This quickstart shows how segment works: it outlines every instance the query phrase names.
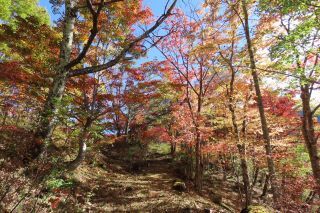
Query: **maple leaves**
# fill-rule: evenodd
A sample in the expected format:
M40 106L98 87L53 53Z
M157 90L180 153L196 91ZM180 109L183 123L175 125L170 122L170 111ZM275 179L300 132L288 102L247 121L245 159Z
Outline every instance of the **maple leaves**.
M267 108L269 112L273 114L279 116L288 117L296 117L297 115L297 111L294 109L296 105L295 101L294 101L288 96L277 97L277 95L276 95L271 92L265 92L263 97L264 103L264 107Z
M13 66L9 69L16 70L13 72L20 73L20 77L24 75L25 81L28 75L29 76L29 80L35 82L45 84L45 78L52 76L52 72L51 67L55 64L58 57L57 53L58 51L58 38L60 37L55 30L46 25L41 24L35 19L31 17L24 19L17 17L17 23L16 30L7 25L1 25L0 37L3 42L3 52L4 61L7 61L7 66ZM37 40L37 43L33 42ZM17 78L19 74L16 74Z
M8 1L6 0L1 0L0 3L2 6L0 14L0 20L3 22L15 27L15 16L18 16L24 18L32 17L32 16L42 23L45 24L49 24L49 16L46 10L38 5L36 0L23 0L25 1L13 0Z
M283 179L283 193L297 193L292 196L284 196L282 202L297 202L297 205L290 205L290 208L298 208L298 196L303 193L303 186L312 187L302 177L307 174L286 175L295 171L295 162L301 163L293 151L302 136L297 129L304 127L304 138L313 138L310 144L316 144L318 136L309 120L318 108L312 108L310 103L312 91L318 89L319 62L317 14L309 13L316 10L314 6L310 8L303 6L303 17L299 17L297 8L285 1L260 1L261 17L257 17L257 28L248 34L252 39L251 57L246 56L248 52L241 24L245 26L241 13L244 9L238 2L216 1L206 1L201 9L187 12L180 9L171 12L174 5L155 21L150 8L143 6L143 0L113 1L101 6L100 2L81 0L73 8L78 16L74 22L74 40L69 42L71 58L59 54L59 41L67 40L60 31L65 25L65 20L58 20L55 26L49 27L34 17L15 17L15 26L4 23L0 26L1 52L0 75L1 92L0 93L2 126L1 131L7 130L22 135L14 123L32 128L42 103L51 108L43 115L57 113L57 118L51 119L59 126L53 131L53 140L62 143L71 144L78 139L87 141L89 145L97 141L113 138L126 142L147 143L151 141L167 142L173 146L180 146L180 151L190 157L190 166L196 165L196 187L200 186L198 175L203 173L204 157L208 156L208 161L229 165L234 158L239 161L246 159L250 168L248 174L252 178L252 171L267 168L265 158L270 159L263 151L264 146L257 102L248 73L248 60L251 59L251 71L257 74L256 82L264 83L263 68L279 69L278 75L272 73L267 77L275 77L276 81L288 88L294 87L295 93L285 94L287 90L270 91L263 84L261 88L263 108L269 124L266 131L270 131L271 150L274 154L275 166L278 171L275 176ZM133 61L141 56L147 56L147 50L151 47L163 56L159 60L136 64ZM300 89L303 105L296 99L297 89ZM257 8L253 2L247 2L250 7L249 11ZM301 107L303 111L301 123L297 114ZM161 22L165 25L161 30L155 31ZM45 101L45 93L50 98L55 91L52 100ZM53 208L58 204L60 200L52 200ZM278 2L287 8L276 8ZM269 2L273 8L264 8ZM255 61L262 69L255 68ZM152 26L149 30L145 30L148 25ZM294 187L295 183L304 185ZM56 1L56 6L63 2ZM44 119L44 124L51 123ZM289 162L281 161L287 158Z
M1 24L0 37L3 42L1 46L2 54L2 59L0 64L1 70L0 74L2 82L5 86L2 92L1 101L14 103L15 113L9 117L14 118L16 117L19 122L20 115L21 116L28 111L36 113L36 112L40 107L39 103L43 103L45 98L44 96L46 88L50 85L50 78L52 75L52 67L55 63L58 44L57 40L59 36L54 30L47 25L41 23L40 21L33 17L24 18L16 17L15 20L15 27L5 24Z
M12 82L13 83L17 83L28 82L29 78L28 74L22 70L19 68L21 68L19 62L9 62L5 63L1 63L0 66L1 71L0 75L0 79L3 80L7 80Z

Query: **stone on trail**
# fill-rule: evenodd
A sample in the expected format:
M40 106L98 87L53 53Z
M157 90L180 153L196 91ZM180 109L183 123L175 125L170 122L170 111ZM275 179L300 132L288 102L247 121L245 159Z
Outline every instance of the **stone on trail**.
M180 192L186 191L187 188L184 182L180 181L175 181L173 185L173 189Z

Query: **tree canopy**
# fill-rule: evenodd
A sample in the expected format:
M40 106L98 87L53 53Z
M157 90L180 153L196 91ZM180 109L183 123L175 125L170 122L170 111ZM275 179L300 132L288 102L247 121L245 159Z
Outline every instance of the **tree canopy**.
M320 162L318 153L320 132L320 65L319 2L311 0L224 0L188 1L176 0L154 1L132 0L52 0L48 8L42 8L37 0L0 0L0 212L25 211L29 212L128 211L184 212L189 210L216 212L227 210L231 212L315 212L320 210ZM51 21L48 11L58 17Z

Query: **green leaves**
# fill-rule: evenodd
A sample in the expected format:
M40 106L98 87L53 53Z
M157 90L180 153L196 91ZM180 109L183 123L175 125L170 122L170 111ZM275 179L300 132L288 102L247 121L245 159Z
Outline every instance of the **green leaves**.
M23 18L27 18L28 17L33 16L37 18L41 24L48 24L49 26L50 21L49 16L46 10L38 5L38 0L0 0L1 9L0 10L0 20L5 23L7 23L10 25L14 27L16 23L16 19L13 17L19 16Z
M8 20L10 17L11 13L10 6L12 2L10 1L12 0L0 0L1 9L0 12L0 19L4 20Z
M280 10L282 14L289 14L296 11L306 11L309 7L310 4L315 3L316 3L316 1L308 0L261 0L260 3L260 5L261 9L267 11L272 12L276 10Z
M316 29L315 30L316 22L315 18L313 18L308 20L301 22L297 25L295 29L291 30L289 34L287 35L282 35L278 36L279 40L279 41L276 45L271 48L271 54L272 58L276 58L280 57L290 63L291 63L296 60L296 56L302 48L308 45L310 45L311 38Z
M72 187L74 184L75 183L71 180L65 180L61 178L54 177L51 177L46 181L46 185L48 189L52 191L52 190L61 188L65 188Z

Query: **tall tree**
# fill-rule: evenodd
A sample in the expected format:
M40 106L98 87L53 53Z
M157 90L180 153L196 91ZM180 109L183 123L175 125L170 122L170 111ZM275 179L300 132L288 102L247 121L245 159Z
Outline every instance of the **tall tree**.
M241 136L241 130L238 124L238 120L236 111L237 109L237 105L235 89L236 74L239 69L235 67L234 61L236 40L235 36L236 34L234 29L231 33L232 35L230 48L229 52L230 52L227 56L221 50L220 55L227 66L229 70L230 74L230 81L227 87L228 108L231 114L234 136L237 142L237 146L240 156L241 166L242 172L242 176L244 187L246 201L245 204L245 208L248 208L251 203L251 199L252 199L249 175L247 159L246 152L246 145L244 140Z
M217 77L215 67L216 60L213 53L211 52L204 51L203 47L206 38L204 31L205 27L203 22L197 16L195 12L190 21L184 14L180 14L171 21L169 28L172 28L172 34L158 43L154 42L157 48L171 66L172 68L171 81L175 82L178 81L183 86L185 103L188 107L189 113L192 119L195 138L194 152L195 150L195 179L194 179L196 188L201 191L202 187L202 179L204 166L203 161L202 149L205 142L205 135L203 131L206 128L203 113L203 109L205 102L209 97L211 86Z
M278 201L279 196L274 162L272 156L271 140L270 139L268 125L265 114L259 80L258 74L256 68L256 64L254 52L251 39L249 22L248 7L246 0L242 0L241 5L243 16L242 22L245 33L246 40L247 44L247 48L250 61L250 67L257 99L257 103L259 111L262 131L265 144L265 148L268 165L269 176L270 178L271 188L273 196L273 199L275 203ZM239 16L240 20L242 18Z
M226 85L227 106L231 114L231 119L233 130L233 135L235 139L240 157L242 175L242 179L244 187L245 197L245 207L247 208L251 203L251 194L249 174L246 153L246 145L243 136L246 134L242 134L241 128L238 124L239 120L240 120L237 114L238 109L236 85L237 81L237 76L240 70L238 65L242 63L241 57L243 57L241 48L239 44L243 38L236 33L241 25L241 23L237 17L236 12L228 7L228 4L222 1L217 2L215 1L207 1L205 7L209 9L209 13L205 15L205 20L212 29L207 31L213 39L206 42L205 46L213 51L218 52L221 65L218 67L223 69L225 67L227 74L224 74L222 78L228 78ZM246 113L246 101L244 101L244 113ZM242 130L245 131L245 126L244 124ZM245 115L244 117L244 123L245 121Z
M278 74L284 75L290 84L300 91L300 96L302 112L301 117L301 127L303 138L309 154L313 175L317 183L319 194L320 180L320 164L317 144L319 136L316 133L313 118L316 112L320 107L319 101L312 100L319 84L320 75L319 68L320 53L319 44L320 39L319 30L319 4L315 1L303 1L299 2L289 1L261 1L261 7L263 11L264 18L270 20L270 23L263 25L267 35L272 35L275 39L269 46L271 50L270 54L271 58L274 62L270 62L269 65L272 69L280 70Z
M96 36L100 31L100 34L105 33L104 28L102 31L100 24L102 15L108 17L108 11L114 8L127 11L128 7L124 7L125 2L115 0L107 1L102 0L98 3L94 3L90 0L84 1L86 2L75 0L66 0L64 3L64 8L65 14L63 20L63 36L60 47L60 54L59 61L56 67L52 86L47 97L43 110L40 115L40 121L35 135L35 139L39 145L38 150L34 151L36 156L45 151L45 147L49 144L49 140L55 125L56 115L59 108L59 104L64 93L66 83L68 78L70 77L93 73L105 70L116 65L126 57L134 47L145 39L150 36L150 34L158 28L171 13L177 1L178 0L174 0L170 6L157 20L151 27L138 36L134 36L129 34L121 49L108 61L99 65L77 69L73 69L84 60L91 46L93 46ZM90 17L87 21L92 21L92 26L89 36L85 43L82 44L83 48L79 52L75 58L71 58L71 54L73 50L75 24L78 20L77 16L79 12ZM137 12L141 12L141 1L136 3L129 1L130 6L140 5L140 9L133 11ZM111 7L111 5L116 5L121 4L121 8ZM134 24L130 22L130 27ZM136 22L141 20L134 19ZM124 15L126 14L120 13L118 13Z

